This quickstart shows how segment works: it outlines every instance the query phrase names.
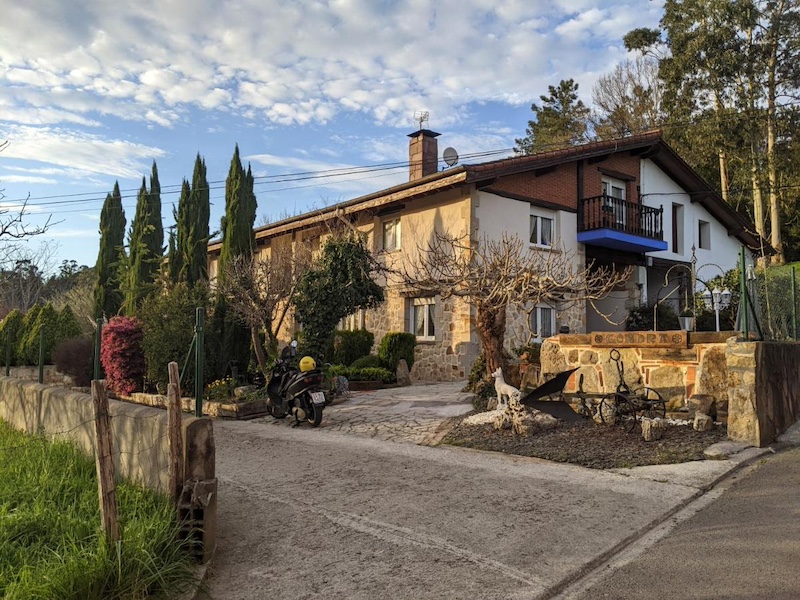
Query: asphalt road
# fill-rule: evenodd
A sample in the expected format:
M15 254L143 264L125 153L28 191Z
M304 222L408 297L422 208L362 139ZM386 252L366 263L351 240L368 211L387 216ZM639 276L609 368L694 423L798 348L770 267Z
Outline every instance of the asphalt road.
M335 598L360 599L519 599L543 597L549 590L582 570L586 564L661 520L664 515L700 493L696 486L521 458L453 448L419 446L302 427L294 429L253 422L214 421L219 492L218 548L208 589L212 598L230 600L250 598L290 599ZM679 556L670 557L674 564L685 564Z
M758 467L732 485L715 501L677 527L667 536L642 554L616 569L612 564L600 581L580 594L563 596L584 600L604 598L625 599L657 598L749 600L760 598L774 600L800 599L800 459L800 448L765 457Z

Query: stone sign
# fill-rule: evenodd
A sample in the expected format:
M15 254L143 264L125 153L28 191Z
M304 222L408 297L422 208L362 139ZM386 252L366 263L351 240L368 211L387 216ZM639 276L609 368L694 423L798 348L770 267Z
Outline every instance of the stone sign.
M590 334L591 345L595 347L615 347L666 348L688 348L688 331L631 331L629 332L594 332Z

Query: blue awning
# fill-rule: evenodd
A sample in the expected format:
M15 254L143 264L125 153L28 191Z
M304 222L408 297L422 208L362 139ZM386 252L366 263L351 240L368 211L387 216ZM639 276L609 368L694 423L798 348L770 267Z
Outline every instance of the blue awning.
M643 253L667 250L668 246L667 242L616 230L609 228L602 228L588 231L578 232L577 237L577 241L584 244L609 248L617 250L639 253Z

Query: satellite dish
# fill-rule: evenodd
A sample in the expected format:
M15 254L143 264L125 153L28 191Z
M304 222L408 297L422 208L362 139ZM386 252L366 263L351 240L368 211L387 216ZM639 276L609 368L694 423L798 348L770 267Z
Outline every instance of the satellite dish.
M459 158L456 149L449 147L444 150L443 154L443 158L446 164L451 167L457 164Z

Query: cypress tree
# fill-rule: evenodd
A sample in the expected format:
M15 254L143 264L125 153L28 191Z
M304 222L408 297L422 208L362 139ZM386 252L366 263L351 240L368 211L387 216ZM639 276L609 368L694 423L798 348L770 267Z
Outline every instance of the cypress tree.
M224 278L226 269L233 259L238 256L252 254L255 246L255 238L253 230L256 210L256 200L253 188L254 181L250 168L245 172L241 163L237 143L226 182L226 210L221 222L222 236L222 246L218 263L218 279ZM216 366L217 377L223 377L228 369L229 364L236 364L240 370L246 369L248 362L251 336L249 329L229 313L227 304L222 296L218 295L213 318L213 328L219 344L219 350L216 354L218 362Z
M209 228L210 210L210 198L209 187L206 175L206 166L205 162L198 153L195 162L191 188L187 205L188 209L185 218L185 237L181 238L181 227L179 226L179 240L178 244L184 256L183 268L186 272L181 274L180 280L186 281L191 288L197 281L204 281L208 279L207 268L207 247L210 236Z
M151 290L158 274L163 256L163 226L161 220L161 211L160 188L156 163L154 161L150 182L150 191L148 192L144 177L138 194L136 210L129 238L129 253L127 280L125 291L125 310L127 315L134 315L140 303Z
M112 194L108 194L103 206L100 219L100 247L96 264L97 280L94 292L95 307L94 312L94 317L99 318L105 315L110 318L118 313L123 301L123 295L120 288L119 269L120 260L123 256L123 248L126 220L122 204L120 190L117 181Z
M187 231L190 226L187 221L187 215L189 210L190 187L188 182L185 178L183 181L177 209L173 209L173 215L176 225L174 229L170 231L169 246L169 267L170 279L176 283L182 281L185 273L187 259L184 249L184 241L187 235Z

